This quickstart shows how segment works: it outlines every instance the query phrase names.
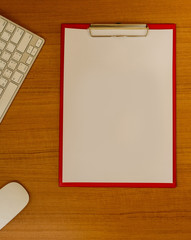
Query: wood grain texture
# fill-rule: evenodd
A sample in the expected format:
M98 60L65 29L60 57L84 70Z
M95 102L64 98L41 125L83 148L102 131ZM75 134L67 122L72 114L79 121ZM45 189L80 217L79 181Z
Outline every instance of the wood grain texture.
M46 39L46 43L1 125L0 126L0 187L11 181L17 180L24 185L30 194L30 202L26 209L0 232L0 240L53 240L78 240L85 239L92 240L96 239L113 240L128 239L135 240L191 240L191 122L191 2L187 0L147 0L143 1L139 0L126 1L122 0L58 0L54 1L48 0L0 0L0 14L18 23L40 35ZM61 22L70 23L112 23L116 22L133 23L177 23L177 188L171 189L99 188L58 188L58 181L59 117L60 49L60 26Z

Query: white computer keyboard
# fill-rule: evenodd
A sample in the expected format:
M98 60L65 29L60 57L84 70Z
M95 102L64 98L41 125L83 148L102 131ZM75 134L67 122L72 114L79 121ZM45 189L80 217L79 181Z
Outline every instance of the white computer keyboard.
M34 62L44 43L44 39L27 30L20 26L5 18L0 15L0 122L1 122L7 111L10 105L18 91L26 76Z

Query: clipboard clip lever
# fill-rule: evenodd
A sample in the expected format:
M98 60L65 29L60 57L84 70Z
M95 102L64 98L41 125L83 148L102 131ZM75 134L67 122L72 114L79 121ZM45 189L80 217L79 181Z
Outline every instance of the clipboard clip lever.
M145 37L147 36L149 31L149 26L148 28L147 24L91 24L89 28L89 32L92 38L93 37Z

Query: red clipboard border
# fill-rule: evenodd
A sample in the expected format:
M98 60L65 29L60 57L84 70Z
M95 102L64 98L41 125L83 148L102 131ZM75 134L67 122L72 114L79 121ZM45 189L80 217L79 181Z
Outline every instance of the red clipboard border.
M63 171L62 173L63 165L63 123L63 101L64 79L64 48L65 32L65 28L85 29L89 28L90 24L67 24L61 24L61 50L60 73L60 117L59 140L59 186L62 187L127 187L140 188L138 187L145 188L172 188L176 187L176 24L147 24L150 29L173 29L173 67L172 71L173 75L172 85L173 93L173 150L173 183L107 183L101 182L97 183L93 182L62 182L63 176Z

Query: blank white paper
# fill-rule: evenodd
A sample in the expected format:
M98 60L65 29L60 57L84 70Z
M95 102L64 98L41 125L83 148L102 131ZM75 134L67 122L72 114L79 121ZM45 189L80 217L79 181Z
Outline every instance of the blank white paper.
M149 30L148 37L90 37L88 29L65 29L64 70L64 110L63 133L63 182L106 182L151 183L173 183L173 160L172 101L172 64L173 34L172 30Z

